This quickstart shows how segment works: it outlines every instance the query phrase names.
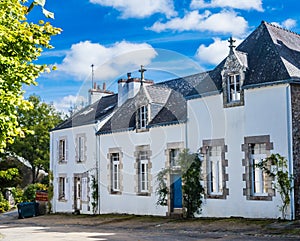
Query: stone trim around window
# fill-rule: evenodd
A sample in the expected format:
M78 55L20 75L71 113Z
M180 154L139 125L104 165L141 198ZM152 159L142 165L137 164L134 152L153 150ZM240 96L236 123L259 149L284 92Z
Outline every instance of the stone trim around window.
M123 157L123 153L121 148L120 147L116 147L114 148L109 148L107 156L107 160L108 160L107 164L107 168L108 172L107 176L108 186L107 184L108 192L111 194L117 195L121 195L123 191L124 187L123 186L123 171L122 173L123 167L123 160L122 162ZM112 165L111 158L112 154L114 154L117 153L119 154L119 191L114 190L112 186Z
M66 164L68 161L68 145L67 136L60 136L57 141L57 160L59 164ZM64 141L64 156L61 155L61 144L62 146L61 142Z
M134 166L136 174L135 175L135 184L134 189L137 195L140 196L151 196L152 191L153 188L151 184L152 178L151 170L152 168L152 164L151 160L152 152L150 149L150 145L142 145L140 146L136 146L134 154L135 161ZM140 182L139 167L140 161L139 156L140 158L140 152L145 152L147 153L148 161L148 173L147 177L148 185L148 191L146 192L142 192L140 186Z
M80 134L78 134L76 135L75 150L75 159L77 163L81 163L86 161L87 159L87 141L86 134L84 133ZM79 138L83 138L83 155L80 160L79 155Z
M202 168L204 179L204 188L206 191L206 198L211 199L226 199L229 194L229 190L226 185L226 182L229 181L229 177L227 172L226 167L228 167L228 161L225 157L225 153L227 152L227 145L225 145L225 140L223 139L213 139L211 140L203 140L202 144L203 143L201 148L200 149L200 153L204 155L204 159L202 164ZM214 147L215 146L221 146L221 152L222 172L222 179L223 184L222 189L222 193L220 194L213 194L209 193L208 182L210 181L209 178L208 156L209 154L208 152L210 147Z
M223 107L226 108L241 106L244 106L244 91L242 87L244 76L245 74L242 72L231 72L224 74L222 82L223 92ZM227 80L230 75L240 75L240 99L236 101L228 101L229 98L228 93L228 82Z
M245 168L245 172L243 174L243 180L246 184L246 188L243 189L243 196L246 196L247 201L248 200L255 200L272 201L272 197L275 196L275 190L272 185L273 178L265 175L265 179L267 191L267 195L263 195L259 196L257 195L253 195L252 178L252 170L250 160L250 154L251 148L250 148L252 144L266 144L266 155L269 156L270 154L270 150L273 150L273 144L270 140L270 136L268 135L262 135L260 136L252 136L244 137L244 145L243 143L241 147L244 154L244 159L242 160L242 164Z

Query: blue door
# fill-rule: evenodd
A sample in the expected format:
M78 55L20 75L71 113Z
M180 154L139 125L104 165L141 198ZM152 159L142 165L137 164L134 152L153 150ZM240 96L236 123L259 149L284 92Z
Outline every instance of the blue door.
M172 190L172 208L182 208L182 183L181 176L177 174L173 174L175 175L172 175L172 182L171 186Z

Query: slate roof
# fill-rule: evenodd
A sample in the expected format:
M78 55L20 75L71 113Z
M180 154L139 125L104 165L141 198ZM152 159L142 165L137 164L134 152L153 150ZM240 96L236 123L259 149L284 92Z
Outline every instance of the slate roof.
M69 128L73 127L86 125L95 123L99 120L100 121L101 120L113 112L114 109L116 108L118 99L117 94L112 94L114 95L105 96L91 105L88 106L76 113L74 115L55 127L52 131L57 130Z
M114 110L115 112L105 125L99 130L98 134L109 133L116 131L131 130L135 129L136 121L136 113L138 106L138 102L148 101L151 105L151 118L149 123L149 127L184 122L187 116L186 104L186 100L211 95L222 93L222 78L221 73L229 55L219 64L213 70L188 76L174 79L142 88L140 92L133 98L129 99L121 106L117 108L117 95L102 98L100 101L76 114L75 116L55 128L60 129L91 123L106 116ZM233 52L242 66L246 67L246 75L242 88L247 88L256 87L262 85L271 85L284 82L300 82L300 35L298 34L273 25L263 21L258 28L251 33ZM94 109L88 114L84 115L84 113L90 111L90 108Z
M300 77L300 35L268 23L263 21L260 26L247 37L236 49L247 54L248 64L248 69L244 84L244 88L250 87L251 85L270 84L282 81L287 81L293 79L297 81Z
M148 125L149 127L157 125L180 123L185 121L187 113L186 110L186 101L183 96L179 93L171 89L164 86L158 85L151 85L149 86L142 86L140 90L135 97L129 99L121 106L116 110L114 114L102 127L97 134L104 134L113 132L118 131L123 131L132 130L136 129L136 112L138 108L147 103L151 106L150 109L151 117Z

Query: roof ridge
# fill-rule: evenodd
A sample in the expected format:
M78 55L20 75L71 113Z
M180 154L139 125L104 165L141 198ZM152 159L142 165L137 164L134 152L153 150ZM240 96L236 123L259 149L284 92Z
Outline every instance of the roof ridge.
M275 24L273 24L263 20L262 23L268 25L282 30L296 35L299 36L300 36L300 34L296 32L280 26Z

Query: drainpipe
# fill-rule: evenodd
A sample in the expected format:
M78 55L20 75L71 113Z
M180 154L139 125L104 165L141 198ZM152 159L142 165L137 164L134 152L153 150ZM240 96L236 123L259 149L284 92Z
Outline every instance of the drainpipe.
M288 86L286 87L286 91L287 111L287 121L288 147L288 159L289 175L292 176L293 176L293 145L292 126L292 116L291 97L291 87L289 83ZM290 202L291 220L294 220L295 218L295 213L294 202L295 204L294 197L294 180L292 180L292 187L293 187L290 192L290 196L291 202Z

